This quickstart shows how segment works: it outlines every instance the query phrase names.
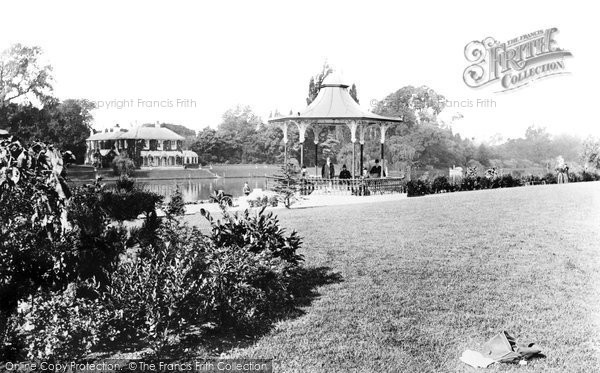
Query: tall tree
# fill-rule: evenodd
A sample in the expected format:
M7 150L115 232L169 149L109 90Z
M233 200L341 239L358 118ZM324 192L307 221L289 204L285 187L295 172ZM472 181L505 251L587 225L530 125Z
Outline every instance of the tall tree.
M327 76L333 72L332 68L326 61L322 67L320 72L316 75L310 79L308 96L306 99L308 106L312 103L317 96L320 90L322 84L324 80Z
M358 97L356 85L353 83L349 91L350 96L354 99L354 101L358 104L360 103Z
M373 111L378 114L386 116L398 117L402 117L405 123L409 128L419 124L426 123L437 125L437 117L445 107L445 99L443 95L439 94L432 89L426 86L416 87L410 86L406 86L389 95L378 103Z
M586 139L583 145L583 150L581 154L581 159L586 166L589 165L599 170L600 170L600 139L596 139L592 137L588 137L590 138Z
M308 96L306 99L308 106L312 103L317 96L320 90L322 84L326 77L333 73L334 69L326 62L325 62L322 67L321 71L316 75L312 77L309 82L309 87ZM360 103L359 102L356 85L353 83L350 89L349 93L356 103Z
M42 103L51 95L52 89L52 67L42 62L42 49L36 46L32 47L24 46L20 44L15 44L0 54L0 108L10 103L27 103L35 99Z

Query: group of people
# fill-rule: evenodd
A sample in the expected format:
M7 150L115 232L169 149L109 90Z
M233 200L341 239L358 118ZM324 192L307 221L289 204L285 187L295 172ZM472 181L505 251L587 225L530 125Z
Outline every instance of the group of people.
M362 178L381 178L383 173L384 178L386 176L384 171L379 163L379 159L376 159L374 166L373 165L369 171L365 166L363 169L361 175ZM336 178L335 173L335 168L329 157L327 157L326 162L322 167L321 172L321 177L324 179L332 179ZM340 173L338 177L340 179L351 179L352 175L345 164L344 164ZM302 176L305 177L306 175L306 169L304 165L302 167Z

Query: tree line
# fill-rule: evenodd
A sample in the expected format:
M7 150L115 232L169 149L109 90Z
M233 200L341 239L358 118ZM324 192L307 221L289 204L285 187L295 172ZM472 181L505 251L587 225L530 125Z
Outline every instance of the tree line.
M0 54L0 129L5 129L16 139L26 143L31 143L37 141L53 144L63 151L70 150L79 162L83 161L86 149L85 139L90 135L93 119L91 112L95 107L90 101L79 99L58 100L53 94L53 82L52 67L42 63L42 50L38 47L31 47L15 44Z
M460 114L447 123L438 117L445 107L445 97L428 87L405 86L388 95L373 107L373 113L404 118L404 123L388 129L384 156L391 166L396 169L439 168L462 166L517 168L541 167L552 168L556 157L561 156L568 162L595 166L598 162L600 141L593 138L583 139L569 135L552 136L542 127L529 127L522 138L510 139L497 138L492 143L477 143L452 131L452 120L459 119ZM17 139L27 142L40 141L54 144L63 150L70 150L79 162L83 161L86 148L85 141L92 131L94 104L84 99L60 100L54 97L52 67L41 62L42 50L38 47L29 47L17 44L0 53L0 129L5 129ZM185 137L184 146L198 153L200 163L282 163L284 158L283 132L278 127L268 125L247 106L236 106L225 112L217 128L207 127L198 132L177 124L162 125ZM292 159L300 159L300 146L304 146L304 164L308 167L322 164L328 156L336 163L352 164L352 147L349 129L341 126L326 128L318 133L318 151L314 151L314 132L307 131L304 144L300 145L297 127L289 126L288 156ZM318 95L320 86L333 69L325 62L318 74L310 78L306 100L309 105ZM371 127L366 133L365 162L380 158L379 130ZM356 85L352 84L349 94L359 103ZM282 115L276 110L271 116Z

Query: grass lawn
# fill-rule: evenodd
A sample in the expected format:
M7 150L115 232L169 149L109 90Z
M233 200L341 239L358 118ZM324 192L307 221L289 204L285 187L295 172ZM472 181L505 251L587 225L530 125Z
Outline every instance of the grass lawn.
M235 344L224 351L227 357L275 357L276 372L469 372L477 371L458 360L464 349L479 349L485 341L501 330L506 330L521 342L537 342L548 357L531 361L525 366L501 364L490 367L485 371L556 372L594 372L600 368L600 182L591 182L454 193L413 198L393 203L364 204L278 211L280 220L287 227L297 229L304 238L305 265L340 277L316 288L317 296L302 306L300 315L276 322L267 333L248 342ZM201 216L187 218L203 226Z

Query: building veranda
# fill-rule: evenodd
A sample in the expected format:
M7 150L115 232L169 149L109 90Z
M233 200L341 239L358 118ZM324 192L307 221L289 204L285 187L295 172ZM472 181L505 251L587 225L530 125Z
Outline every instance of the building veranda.
M198 164L198 155L190 150L183 149L183 142L184 138L173 131L158 124L150 126L141 126L127 130L118 125L114 127L92 135L85 141L87 146L85 163L102 167L108 167L116 156L128 157L133 160L137 167L172 167L192 165Z

